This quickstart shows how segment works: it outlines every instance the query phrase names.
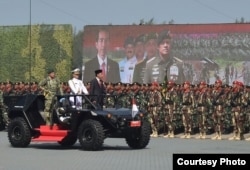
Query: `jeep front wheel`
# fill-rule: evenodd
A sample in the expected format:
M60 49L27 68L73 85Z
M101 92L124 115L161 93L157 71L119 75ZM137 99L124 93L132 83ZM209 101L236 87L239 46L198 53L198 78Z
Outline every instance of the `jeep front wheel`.
M140 129L132 129L131 128L132 132L128 134L126 138L126 143L127 141L128 146L134 149L141 149L145 148L148 144L150 140L150 134L151 130L150 123L146 121L143 121Z
M30 144L31 140L31 132L27 123L22 117L18 117L10 121L10 122L8 126L8 137L9 141L13 147L26 147Z
M83 150L100 150L102 147L104 140L105 137L103 127L101 123L95 120L92 120L91 119L83 121L79 127L78 132L78 136L79 142Z

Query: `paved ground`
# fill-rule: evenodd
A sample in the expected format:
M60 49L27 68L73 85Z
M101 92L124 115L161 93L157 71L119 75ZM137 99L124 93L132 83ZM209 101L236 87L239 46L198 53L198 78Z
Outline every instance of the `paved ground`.
M172 170L172 157L173 153L246 153L250 154L250 141L230 141L225 139L232 134L222 136L224 140L218 141L209 139L201 140L196 139L194 134L191 139L180 139L178 135L175 139L167 139L162 137L152 138L147 148L140 150L133 150L128 147L124 139L105 139L103 150L99 151L81 151L78 143L70 148L64 149L55 143L32 143L26 148L14 148L10 146L7 137L7 133L2 131L0 134L0 170L53 170L71 170L119 170L153 170ZM246 134L247 137L250 137L250 134Z

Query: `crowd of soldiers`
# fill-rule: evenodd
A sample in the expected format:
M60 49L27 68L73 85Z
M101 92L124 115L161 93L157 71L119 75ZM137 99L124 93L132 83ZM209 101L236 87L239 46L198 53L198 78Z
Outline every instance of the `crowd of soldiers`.
M187 81L182 84L175 84L172 80L161 84L154 82L150 84L128 83L105 83L107 95L104 99L104 107L123 107L127 108L132 107L132 99L136 99L136 104L139 110L147 112L147 117L151 124L152 132L151 137L157 137L161 132L165 138L174 138L178 130L184 131L182 138L190 138L191 134L198 130L198 136L195 138L206 139L206 135L210 131L214 132L213 140L222 140L222 135L227 130L232 129L234 135L228 139L231 140L244 140L244 134L249 131L250 119L250 86L244 86L242 82L238 81L234 81L232 86L227 85L223 85L221 80L217 80L214 84L209 85L204 81L202 81L198 84L194 85ZM8 119L2 96L7 95L42 94L44 93L39 87L37 82L28 83L22 82L13 83L9 82L2 82L0 85L1 98L0 102L2 115L7 125ZM64 94L70 94L70 89L67 82L62 82L61 87ZM91 84L86 82L85 87L89 90Z

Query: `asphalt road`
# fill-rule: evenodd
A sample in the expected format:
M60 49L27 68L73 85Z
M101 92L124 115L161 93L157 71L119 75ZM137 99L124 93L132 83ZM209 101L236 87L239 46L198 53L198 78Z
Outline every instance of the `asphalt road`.
M161 137L155 138L151 138L149 145L145 149L139 150L133 150L128 147L124 139L105 139L103 150L99 151L82 151L78 142L73 147L67 148L62 148L58 143L32 143L26 148L15 148L11 147L8 141L6 132L2 131L0 133L0 170L69 170L143 170L173 170L173 153L235 153L233 154L242 153L250 154L250 141L232 141L226 140L227 136L223 136L223 140L219 141L208 139L203 140L197 139L196 140L194 134L191 139L182 139L178 137L172 139L168 139ZM250 133L245 136L250 136Z

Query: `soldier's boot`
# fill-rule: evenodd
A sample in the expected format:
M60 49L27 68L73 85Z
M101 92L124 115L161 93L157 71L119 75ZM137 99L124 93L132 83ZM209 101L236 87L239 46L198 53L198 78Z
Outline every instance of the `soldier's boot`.
M181 138L186 138L187 137L187 133L183 133L185 134L180 137Z
M163 136L164 138L168 138L168 134L164 134Z
M244 140L244 136L243 133L238 133L238 134L235 139L236 140Z
M237 132L235 130L233 133L233 136L228 139L229 140L235 140L237 136Z
M173 138L176 137L174 135L174 131L171 131L170 134L171 135L168 137Z
M169 137L169 134L166 134L162 137L167 138Z
M198 139L201 139L202 137L202 133L201 131L197 137L194 138Z
M210 139L214 140L217 140L219 136L219 134L220 133L216 132L215 136L214 136Z
M151 137L158 137L158 133L157 130L153 129L153 134L152 132Z
M191 138L191 134L189 133L188 132L186 138L189 139Z
M203 132L201 138L202 139L206 139L206 132Z
M243 140L245 140L244 134L242 132L240 135L240 139Z
M218 136L217 140L222 140L221 132L218 132Z
M158 133L156 132L153 137L158 137Z
M169 132L162 137L166 138L169 138L170 136L170 131L167 131Z

